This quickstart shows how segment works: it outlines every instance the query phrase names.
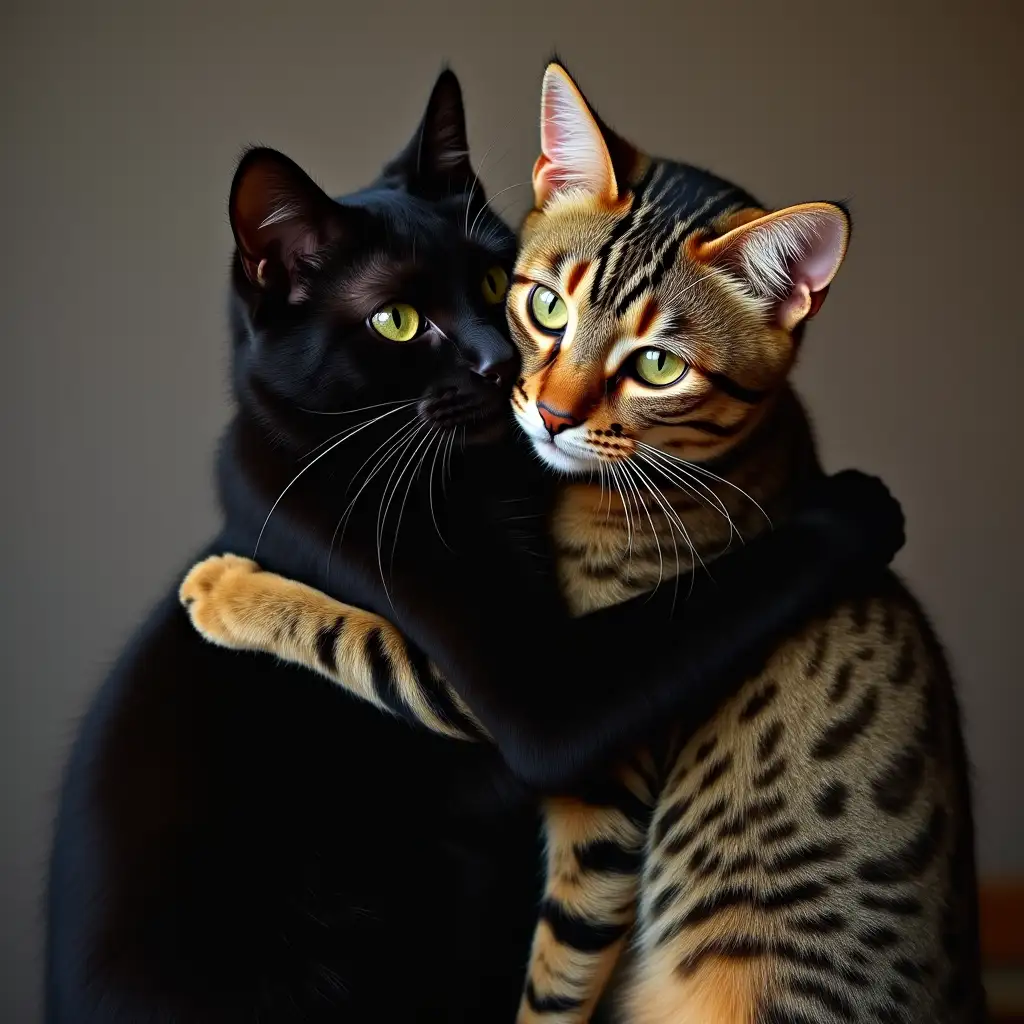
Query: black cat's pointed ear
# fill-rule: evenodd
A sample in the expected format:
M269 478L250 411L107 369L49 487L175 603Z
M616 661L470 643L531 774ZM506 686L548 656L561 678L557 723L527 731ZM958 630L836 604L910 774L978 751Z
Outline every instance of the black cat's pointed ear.
M437 199L470 191L478 181L470 162L468 140L461 87L457 77L450 69L444 69L436 81L420 124L409 143L397 157L386 166L384 173L385 179L398 180L410 191L428 198Z
M342 236L346 227L346 210L327 196L297 164L279 152L265 148L254 148L244 155L235 173L229 201L230 220L242 266L248 279L260 288L285 294L289 302L298 303L306 297L304 274L315 267L324 250Z

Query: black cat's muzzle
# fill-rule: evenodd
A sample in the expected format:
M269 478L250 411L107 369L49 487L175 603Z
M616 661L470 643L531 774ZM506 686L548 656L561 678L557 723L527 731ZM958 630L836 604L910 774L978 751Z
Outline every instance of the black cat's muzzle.
M439 429L463 432L466 443L488 443L503 436L508 427L509 420L507 399L502 388L489 383L463 387L452 385L441 387L430 393L420 401L417 411L422 422Z

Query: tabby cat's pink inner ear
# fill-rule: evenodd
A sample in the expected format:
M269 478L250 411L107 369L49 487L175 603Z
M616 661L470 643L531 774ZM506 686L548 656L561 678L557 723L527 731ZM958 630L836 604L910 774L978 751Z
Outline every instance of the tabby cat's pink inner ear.
M810 203L787 208L750 221L705 245L703 254L708 261L724 263L741 275L755 294L771 301L775 320L783 329L790 330L818 311L828 288L843 262L847 248L850 230L849 217L841 207L828 203Z
M533 178L535 205L540 210L553 195L568 189L579 190L608 202L614 202L619 196L611 158L600 129L584 98L565 70L560 65L552 63L547 69L543 81L541 103L541 154L534 165Z

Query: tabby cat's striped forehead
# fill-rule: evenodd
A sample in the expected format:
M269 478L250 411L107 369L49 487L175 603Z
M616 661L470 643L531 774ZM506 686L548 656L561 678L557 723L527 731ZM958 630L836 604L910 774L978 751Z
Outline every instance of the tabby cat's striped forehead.
M760 206L753 197L733 184L695 167L665 160L650 160L639 179L630 189L631 197L628 208L609 230L597 256L597 267L589 298L599 310L621 316L642 293L655 291L666 273L677 261L682 243L692 235L710 230L728 214Z

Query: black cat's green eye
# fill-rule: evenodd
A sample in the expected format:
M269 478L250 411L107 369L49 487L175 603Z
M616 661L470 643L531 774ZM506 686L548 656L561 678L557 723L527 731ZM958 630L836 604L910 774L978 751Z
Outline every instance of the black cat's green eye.
M529 299L529 308L530 314L536 325L547 333L559 333L565 329L568 321L568 309L562 297L552 290L539 284L533 290Z
M410 305L403 303L391 303L381 308L369 318L369 323L377 333L390 340L397 342L405 342L413 339L419 331L421 320L419 313Z
M679 356L662 349L652 348L641 351L636 358L635 367L638 377L644 382L656 387L663 387L678 382L687 372L687 364Z
M504 299L508 290L509 279L505 270L499 266L494 266L485 273L481 283L481 290L486 303L493 305L501 303Z

